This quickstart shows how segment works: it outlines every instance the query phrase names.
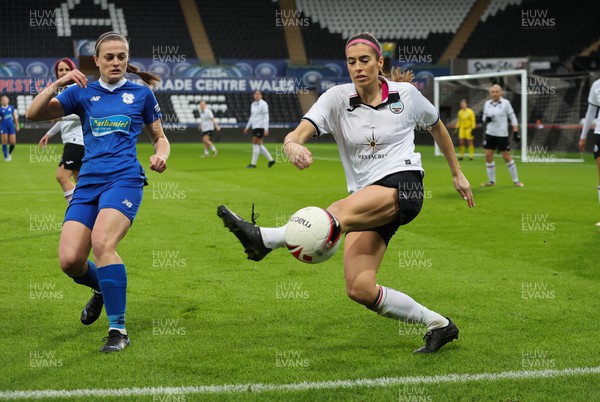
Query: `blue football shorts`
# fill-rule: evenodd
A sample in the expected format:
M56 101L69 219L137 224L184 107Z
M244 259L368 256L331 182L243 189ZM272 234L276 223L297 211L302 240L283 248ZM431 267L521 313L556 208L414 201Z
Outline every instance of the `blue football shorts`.
M141 204L143 193L144 181L129 181L118 181L107 183L83 185L84 186L77 185L74 192L66 212L64 221L76 221L82 223L91 230L93 227L98 214L101 209L110 208L118 210L130 219L132 224Z

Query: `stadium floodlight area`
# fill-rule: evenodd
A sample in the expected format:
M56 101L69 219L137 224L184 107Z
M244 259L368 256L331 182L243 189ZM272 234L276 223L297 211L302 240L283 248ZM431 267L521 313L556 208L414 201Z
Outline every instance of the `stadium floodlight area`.
M517 117L521 136L520 150L514 150L515 157L520 157L523 162L583 162L578 146L581 128L581 122L587 107L587 93L590 79L589 75L579 76L546 77L529 74L526 70L515 70L511 71L434 77L434 104L451 133L456 124L460 101L465 98L476 115L477 129L473 131L477 141L482 139L484 134L481 120L484 104L489 97L489 88L496 83L503 87L503 97L510 101ZM436 143L435 154L442 155ZM512 132L509 121L509 132L512 144Z

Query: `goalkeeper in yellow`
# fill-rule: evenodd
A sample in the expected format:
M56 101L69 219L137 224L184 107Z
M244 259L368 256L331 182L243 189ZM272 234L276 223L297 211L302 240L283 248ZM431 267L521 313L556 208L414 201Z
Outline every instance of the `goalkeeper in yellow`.
M460 109L458 112L458 118L456 128L458 130L460 150L459 151L459 160L463 160L463 158L465 147L465 139L467 140L469 148L469 154L470 160L473 160L474 154L474 150L472 130L476 127L475 115L472 109L468 107L466 99L462 99L460 103Z

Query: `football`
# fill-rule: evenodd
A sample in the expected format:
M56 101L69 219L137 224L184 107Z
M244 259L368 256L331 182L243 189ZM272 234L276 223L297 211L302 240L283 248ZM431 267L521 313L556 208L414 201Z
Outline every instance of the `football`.
M311 206L300 209L291 216L285 228L285 239L287 248L292 255L297 259L302 262L313 264L324 262L333 256L339 247L342 232L340 224L332 214L322 208Z

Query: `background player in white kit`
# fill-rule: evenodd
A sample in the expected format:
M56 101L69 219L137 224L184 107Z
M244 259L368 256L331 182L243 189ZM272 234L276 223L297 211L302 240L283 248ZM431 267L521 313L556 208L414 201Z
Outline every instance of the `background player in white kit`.
M256 168L259 155L261 152L268 160L268 167L271 167L276 163L269 152L263 144L263 137L269 136L269 113L268 104L263 100L261 91L257 90L254 93L254 101L251 105L251 111L249 121L243 131L246 135L251 127L253 135L253 147L251 163L246 168Z
M200 127L199 127L202 133L202 138L204 146L204 157L209 157L209 150L213 152L213 157L216 157L218 152L211 139L212 134L214 130L219 131L221 130L217 122L211 109L208 108L206 103L203 99L200 103L200 119L201 117Z
M71 176L76 183L84 154L83 133L79 116L74 114L64 117L60 120L43 136L39 142L39 146L45 147L53 136L60 131L64 147L62 156L56 174L56 178L61 186L65 198L68 203L71 199L76 185L71 180ZM55 74L58 80L77 67L69 58L65 58L58 61L55 65ZM64 88L59 89L61 92Z
M502 97L503 92L501 87L495 83L489 90L491 99L487 100L484 105L482 120L486 123L485 134L483 145L485 152L487 176L489 180L481 185L486 186L494 186L496 182L494 152L497 149L501 154L506 163L513 182L516 187L523 187L523 183L519 181L516 164L512 158L510 151L510 146L508 132L508 119L510 119L513 132L513 137L516 142L520 142L520 137L518 131L518 122L512 106L508 100Z
M593 155L597 162L599 178L598 189L598 196L600 202L600 121L596 118L599 116L600 108L600 79L598 79L591 86L588 98L588 109L584 121L580 138L579 145L581 152L585 151L587 135L595 120ZM595 225L600 227L600 221Z
M303 144L314 135L332 134L337 142L350 196L330 205L327 209L339 222L346 235L344 247L344 270L347 295L353 300L386 317L425 325L428 331L424 338L427 342L414 353L432 353L458 337L458 329L452 321L420 304L406 294L377 284L376 277L389 241L399 227L412 221L419 214L423 201L421 155L415 152L414 131L417 125L428 128L448 161L455 188L471 208L474 204L470 185L460 169L451 139L434 106L410 83L389 81L380 75L384 61L380 44L372 34L364 33L351 37L346 44L347 69L353 83L334 87L323 94L304 117L296 129L286 136L283 147L292 162L300 169L308 168L312 162L312 154ZM263 258L273 249L285 246L284 228L261 228L243 220L221 204L218 208L218 214L243 245L249 258L257 261ZM401 74L395 69L391 79L409 81L413 78L412 74Z

